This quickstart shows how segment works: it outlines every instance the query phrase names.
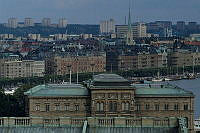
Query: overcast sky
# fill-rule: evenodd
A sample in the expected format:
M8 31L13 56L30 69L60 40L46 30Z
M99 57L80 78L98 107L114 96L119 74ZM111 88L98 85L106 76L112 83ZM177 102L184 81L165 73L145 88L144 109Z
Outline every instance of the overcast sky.
M123 24L125 20L125 17L128 13L128 0L0 0L0 23L7 22L8 17L17 17L21 21L26 17L31 17L35 19L35 21L40 22L41 18L46 17L50 17L55 23L61 17L66 17L69 23L98 24L99 21L111 18L114 18L118 24ZM132 12L131 10L132 16L132 21L136 22L140 21L147 22L159 20L169 20L174 22L179 20L190 21L196 21L200 23L200 0L132 0L131 4Z

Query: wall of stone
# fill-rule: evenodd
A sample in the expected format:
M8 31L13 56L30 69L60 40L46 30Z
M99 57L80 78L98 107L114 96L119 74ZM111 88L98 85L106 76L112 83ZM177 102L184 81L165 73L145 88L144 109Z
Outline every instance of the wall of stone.
M136 97L136 104L139 104L140 106L140 110L136 111L136 116L141 117L149 117L147 116L156 117L164 117L162 116L169 117L187 117L188 119L188 126L190 130L194 130L194 124L193 126L194 116L194 98L186 97L169 97L165 96L167 97ZM176 104L178 105L178 109L176 110L174 109L174 105ZM184 105L188 105L188 110L184 110ZM159 110L156 110L155 107L156 104L159 105ZM165 110L165 104L168 104L168 110ZM146 107L147 103L149 105L149 109L147 111Z
M29 108L29 116L34 117L53 117L51 116L58 117L62 116L64 117L68 117L72 116L77 117L85 117L90 115L89 106L90 108L90 99L87 97L59 97L49 98L39 97L37 98L30 98L29 101L30 101ZM49 111L46 111L46 105L49 105ZM37 111L36 106L39 106L39 108ZM57 108L56 110L56 106L59 106L58 110ZM66 106L68 106L68 109L66 109ZM77 110L76 107L76 106L78 106Z
M178 129L176 128L166 128L160 127L156 128L146 127L142 128L136 127L126 127L128 128L122 127L99 127L97 128L88 128L86 133L178 133ZM82 133L82 128L80 127L66 127L60 128L50 127L46 128L48 127L43 128L45 127L1 127L0 130L1 133Z

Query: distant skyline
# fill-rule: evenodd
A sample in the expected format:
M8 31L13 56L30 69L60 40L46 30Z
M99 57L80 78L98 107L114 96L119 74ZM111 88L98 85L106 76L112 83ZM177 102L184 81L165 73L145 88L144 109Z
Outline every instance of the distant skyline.
M128 0L0 0L0 23L4 23L8 21L6 20L11 17L15 17L19 19L19 21L23 21L25 17L29 17L33 18L37 22L41 22L42 17L48 17L52 18L52 23L57 23L58 19L62 17L66 18L68 21L68 23L93 24L99 24L100 21L112 18L119 24L124 24L125 18L128 14ZM148 22L161 20L174 21L172 22L181 21L187 21L185 22L194 21L200 23L200 19L199 14L200 10L199 6L200 4L200 0L140 0L132 0L131 4L132 22Z

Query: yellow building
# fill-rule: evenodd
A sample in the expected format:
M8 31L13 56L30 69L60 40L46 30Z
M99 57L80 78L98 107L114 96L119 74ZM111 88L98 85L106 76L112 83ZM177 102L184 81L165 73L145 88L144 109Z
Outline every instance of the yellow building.
M70 69L72 73L79 73L96 72L104 72L105 70L106 61L106 57L104 56L67 56L65 57L57 56L46 60L46 69L47 73L52 74L62 75L69 74Z

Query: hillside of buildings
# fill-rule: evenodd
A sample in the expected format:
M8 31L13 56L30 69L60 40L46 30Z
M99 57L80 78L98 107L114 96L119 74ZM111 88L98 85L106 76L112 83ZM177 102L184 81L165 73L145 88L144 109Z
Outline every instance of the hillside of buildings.
M28 35L29 34L41 34L41 36L48 37L46 36L57 34L66 34L64 33L71 34L75 34L73 35L80 34L91 34L95 35L99 34L99 25L89 25L73 24L69 24L65 27L60 28L58 27L49 27L51 26L45 27L46 26L37 25L29 27L22 27L12 28L6 27L2 25L0 25L0 34L12 34L18 37L23 37Z

